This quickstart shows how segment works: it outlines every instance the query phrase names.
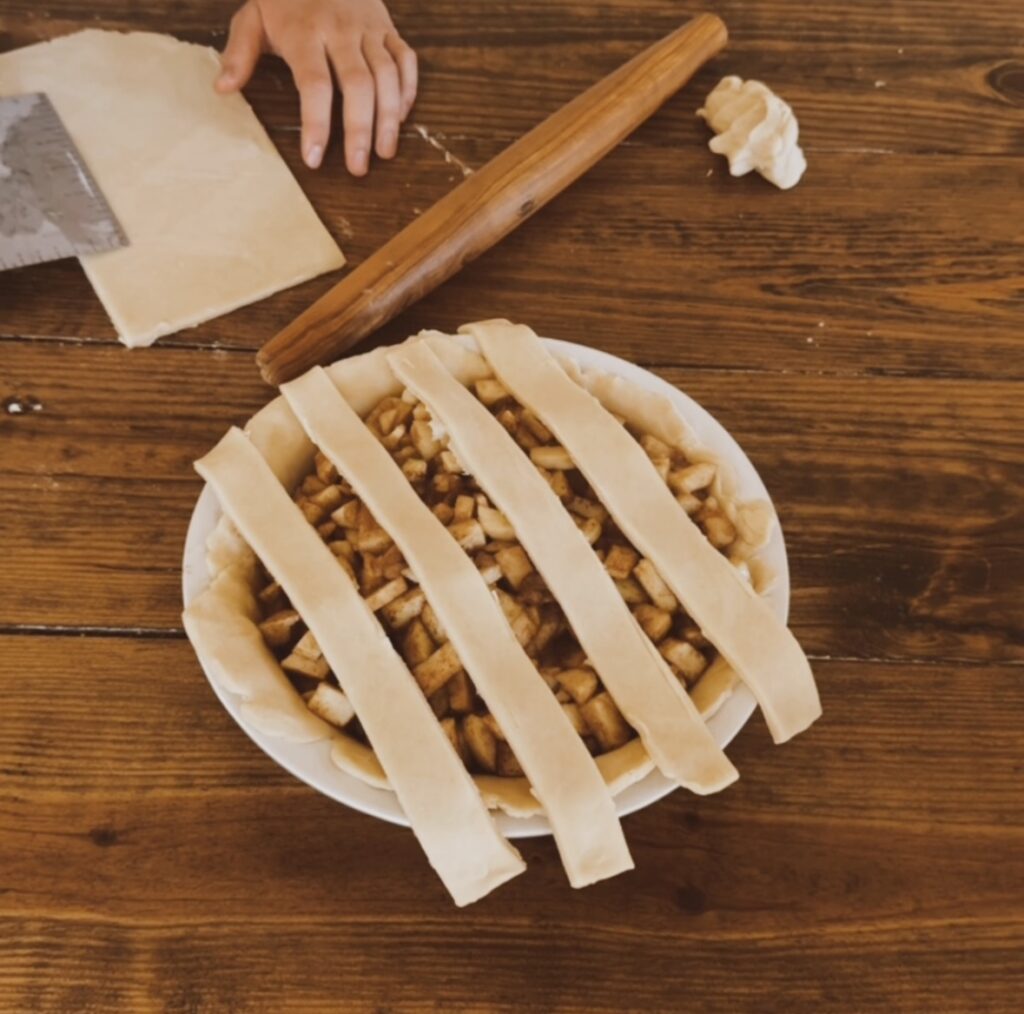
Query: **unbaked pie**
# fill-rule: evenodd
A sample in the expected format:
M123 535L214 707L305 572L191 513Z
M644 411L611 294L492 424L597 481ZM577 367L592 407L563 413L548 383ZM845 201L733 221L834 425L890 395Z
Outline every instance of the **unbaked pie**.
M798 644L758 595L771 580L755 556L775 522L768 504L736 502L726 469L700 448L671 404L618 378L556 360L529 328L496 321L463 327L463 338L427 332L403 344L313 370L289 384L242 432L234 429L196 466L216 492L225 513L209 545L210 586L185 612L186 630L211 675L243 698L245 718L267 733L299 740L332 739L332 758L341 770L395 793L430 860L459 905L474 900L523 869L519 855L498 832L487 810L547 815L571 883L580 887L633 866L611 797L655 768L696 793L717 792L738 775L703 723L743 680L755 695L777 743L806 728L821 713L813 678Z

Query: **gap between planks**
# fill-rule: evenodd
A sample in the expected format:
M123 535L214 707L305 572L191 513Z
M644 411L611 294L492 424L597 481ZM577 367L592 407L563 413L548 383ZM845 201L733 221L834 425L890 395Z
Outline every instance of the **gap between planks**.
M175 627L164 628L156 627L120 627L96 625L34 624L8 624L0 623L0 637L9 636L82 637L105 638L122 638L182 640L186 636L183 628Z

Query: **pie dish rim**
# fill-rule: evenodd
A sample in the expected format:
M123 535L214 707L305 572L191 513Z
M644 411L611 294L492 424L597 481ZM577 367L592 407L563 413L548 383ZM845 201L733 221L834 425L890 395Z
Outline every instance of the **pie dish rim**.
M204 672L222 705L252 740L279 765L307 785L356 810L401 826L409 826L392 792L373 787L339 769L331 759L330 741L300 743L269 735L253 727L242 714L241 698L218 683L204 665ZM745 453L725 427L689 395L642 367L605 352L562 340L543 338L544 345L556 356L574 361L580 368L619 376L655 394L668 397L692 429L701 444L732 468L738 500L772 500L760 477ZM187 608L209 583L206 561L206 542L221 512L211 488L204 486L193 510L185 540L182 577L184 603ZM787 621L790 585L785 545L780 526L776 522L768 543L756 554L773 573L772 585L764 595L783 624ZM719 745L726 746L744 726L757 707L752 693L740 683L707 722ZM616 812L622 817L658 801L678 786L655 770L615 795ZM550 835L549 824L544 816L516 817L500 812L493 813L501 832L511 839Z

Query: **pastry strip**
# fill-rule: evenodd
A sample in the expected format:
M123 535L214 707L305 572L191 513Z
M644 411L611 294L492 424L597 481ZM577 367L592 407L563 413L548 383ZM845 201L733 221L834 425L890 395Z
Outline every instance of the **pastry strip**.
M739 776L715 741L692 701L633 617L603 565L557 496L502 425L444 366L425 341L392 352L391 367L447 430L454 453L511 523L519 540L564 612L582 648L628 722L636 729L653 761L665 775L702 794L721 790Z
M261 455L239 429L233 427L213 450L195 464L197 470L215 490L222 507L282 587L311 630L351 702L425 853L458 905L469 904L526 868L517 851L500 835L470 777L435 718L418 685L352 583L275 477Z
M462 331L473 336L498 377L520 402L534 411L560 441L626 536L653 564L695 622L752 691L761 708L774 741L782 743L809 726L821 713L820 701L807 659L790 631L774 616L769 605L744 583L727 559L709 543L697 526L680 507L640 446L592 395L570 379L531 329L500 320L468 325Z
M633 867L611 795L591 756L517 640L475 564L422 501L391 456L342 397L322 369L316 368L281 389L312 440L340 471L377 521L393 538L447 632L462 663L500 725L547 815L571 884L578 888Z

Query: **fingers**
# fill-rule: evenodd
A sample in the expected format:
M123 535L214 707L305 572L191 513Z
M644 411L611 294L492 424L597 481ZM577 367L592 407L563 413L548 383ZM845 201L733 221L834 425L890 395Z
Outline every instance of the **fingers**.
M375 80L357 43L353 45L350 40L345 40L341 49L332 49L331 56L342 97L345 153L346 164L349 172L356 176L364 176L368 170L374 119L375 97Z
M330 134L333 87L328 60L333 67L342 98L346 168L354 175L361 176L368 172L371 147L384 159L396 154L400 124L408 116L416 96L418 77L416 54L391 27L378 32L338 31L338 24L324 31L313 31L314 25L299 26L298 21L265 28L256 0L249 0L234 16L223 58L223 71L216 85L219 91L235 91L249 80L261 52L268 48L282 56L289 65L300 94L303 159L311 169L321 164Z
M281 54L290 67L300 98L302 133L301 143L303 158L309 168L316 169L321 164L330 133L331 111L334 90L325 50L319 40L307 36L291 38L280 46Z
M399 72L394 60L382 40L366 37L363 41L363 52L374 79L376 90L376 134L375 149L379 157L389 159L396 155L402 104L400 90Z
M221 58L222 70L214 85L218 92L225 93L239 90L249 81L263 49L264 33L261 16L257 4L249 2L243 5L231 19L228 40Z
M418 86L418 61L415 51L405 43L397 33L393 31L385 37L385 45L396 63L399 72L401 104L400 119L404 122L408 115L415 100Z

